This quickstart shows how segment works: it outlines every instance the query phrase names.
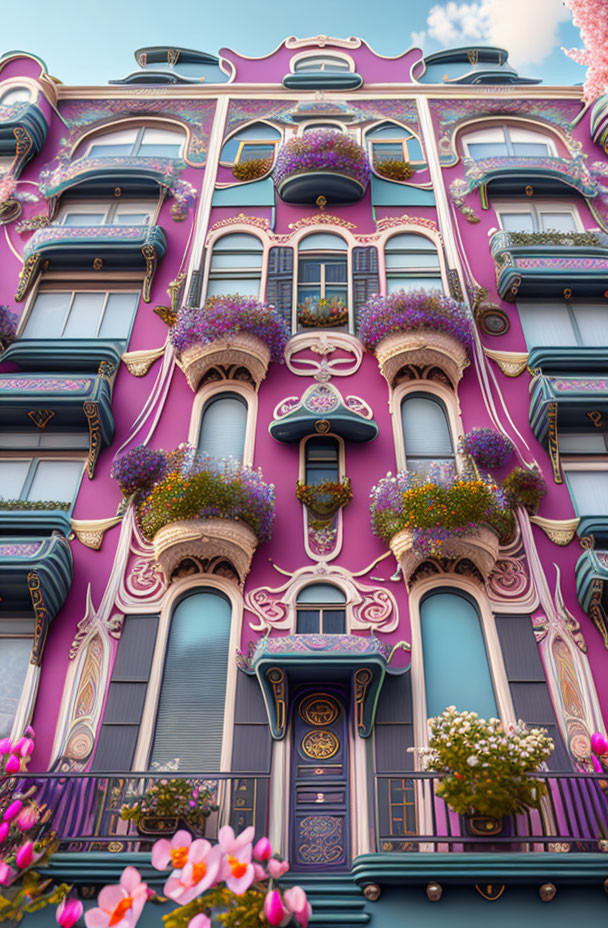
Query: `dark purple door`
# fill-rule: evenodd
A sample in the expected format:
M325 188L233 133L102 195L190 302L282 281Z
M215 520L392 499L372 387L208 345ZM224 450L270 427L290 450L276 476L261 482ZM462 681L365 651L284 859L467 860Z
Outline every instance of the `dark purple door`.
M301 871L309 869L345 869L349 863L348 840L348 759L347 718L345 708L345 694L338 688L320 686L299 691L295 699L292 726L293 737L291 834L293 843L291 857L292 867Z

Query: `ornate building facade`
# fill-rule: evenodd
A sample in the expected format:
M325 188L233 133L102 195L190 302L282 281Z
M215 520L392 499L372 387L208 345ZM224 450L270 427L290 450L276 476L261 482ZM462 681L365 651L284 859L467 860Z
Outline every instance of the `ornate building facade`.
M30 722L37 732L36 770L61 843L52 874L80 887L86 899L133 861L154 883L149 843L178 821L124 822L119 810L167 774L209 791L217 808L206 821L208 838L226 823L267 833L310 895L315 926L479 923L532 917L549 900L554 925L568 925L583 906L591 919L608 905L608 817L604 782L592 764L591 734L606 731L608 629L608 97L585 108L579 87L548 87L517 74L501 49L475 48L383 58L360 39L290 38L264 58L159 47L137 51L137 71L102 88L63 86L35 56L14 52L0 60L0 252L3 266L0 377L0 737L18 737ZM556 744L545 774L549 796L539 811L510 820L497 835L446 808L411 748L427 745L429 719L451 704L512 725L517 719L546 728ZM510 532L481 523L423 550L414 523L388 534L370 525L370 493L387 474L429 474L436 464L471 473L465 437L475 428L491 429L513 457L492 470L496 486L510 487ZM407 321L373 338L374 319L405 290L453 310L452 322ZM245 304L259 314L274 306L273 326L249 329L232 323ZM210 472L229 486L228 503L197 503ZM244 480L257 501L255 518L237 507ZM216 307L215 337L201 333L203 306Z

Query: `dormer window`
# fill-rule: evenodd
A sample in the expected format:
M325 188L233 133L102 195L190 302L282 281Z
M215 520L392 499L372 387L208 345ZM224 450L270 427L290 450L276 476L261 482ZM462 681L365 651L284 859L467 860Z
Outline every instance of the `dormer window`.
M478 130L468 134L462 139L466 155L475 160L497 157L556 157L557 153L553 140L538 132L514 126L497 126Z
M185 140L183 132L161 128L141 126L117 131L98 136L92 141L85 157L92 158L131 157L154 157L177 158L181 157Z
M349 72L351 69L348 61L338 57L322 55L315 55L302 58L295 62L293 69L294 73L312 72L316 73L321 72L327 72L331 73L340 72Z
M0 106L11 106L17 104L30 102L31 96L31 92L29 88L23 87L12 87L0 96Z

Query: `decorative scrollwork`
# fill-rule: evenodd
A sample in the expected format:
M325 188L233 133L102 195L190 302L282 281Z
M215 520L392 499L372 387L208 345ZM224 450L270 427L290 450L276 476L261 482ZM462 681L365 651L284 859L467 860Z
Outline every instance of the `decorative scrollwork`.
M339 740L333 732L321 729L315 729L304 736L301 743L301 749L304 755L315 760L326 760L336 755L339 749Z
M311 725L322 727L332 724L338 718L339 712L339 707L336 701L332 697L327 694L321 693L315 693L304 698L299 705L299 713L302 719Z
M89 479L93 479L97 460L101 450L101 424L97 402L86 401L83 405L83 410L89 426L89 450L87 464L87 471Z
M31 601L34 614L34 637L31 655L30 659L30 663L36 666L40 666L42 661L42 657L47 635L49 622L49 613L44 598L40 583L40 578L36 572L32 571L27 574L27 585Z
M23 301L37 273L43 257L38 253L34 252L27 257L25 261L22 269L19 275L19 282L15 296L15 300L19 302Z
M142 297L145 303L150 303L150 298L151 288L157 265L157 255L155 247L150 244L145 244L141 249L146 265L146 270L142 292Z

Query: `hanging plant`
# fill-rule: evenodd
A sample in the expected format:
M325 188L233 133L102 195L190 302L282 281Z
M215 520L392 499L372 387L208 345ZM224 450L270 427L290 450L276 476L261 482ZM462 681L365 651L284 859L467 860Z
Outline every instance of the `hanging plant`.
M538 468L531 469L515 467L502 482L502 486L510 506L515 507L521 504L532 516L537 513L541 501L547 492L547 486L543 476Z
M373 164L374 170L383 177L395 181L406 181L412 177L415 172L410 163L404 160L391 159L383 161L376 160Z
M11 311L7 305L0 305L0 350L4 350L15 340L17 327L18 318L16 314Z
M508 437L491 428L483 427L474 428L463 436L461 440L461 450L466 453L481 467L488 469L499 468L511 458L514 452L514 445Z
M232 168L232 173L235 178L241 181L250 181L258 179L269 173L271 169L273 159L269 158L260 158L234 164Z
M290 140L281 146L277 158L274 173L274 182L277 187L287 178L295 175L309 172L328 171L348 176L358 181L363 187L367 187L370 174L370 166L365 149L346 134L338 130L311 130L300 136Z
M298 323L305 327L334 327L348 324L348 308L341 299L335 297L330 300L325 299L314 300L308 296L302 303L298 304Z
M447 296L439 291L415 290L409 291L400 290L384 296L372 296L359 312L359 336L368 349L373 350L381 340L392 334L424 330L434 330L451 335L466 347L468 354L472 351L474 323L471 314L465 305Z
M142 796L127 796L128 801L120 808L120 818L127 821L132 821L144 831L153 831L155 823L162 826L163 820L175 820L178 825L182 824L191 830L194 835L200 836L204 834L206 820L212 812L217 811L219 807L214 801L215 793L204 787L196 785L186 779L164 779L154 782Z
M117 480L123 496L127 498L134 493L140 493L150 488L167 474L167 462L165 453L159 450L151 449L144 445L139 445L128 451L113 463L110 476Z
M352 490L350 478L346 477L340 482L326 481L316 484L308 484L298 481L296 485L296 498L305 505L316 520L325 523L333 518L339 509L347 505L352 499Z

